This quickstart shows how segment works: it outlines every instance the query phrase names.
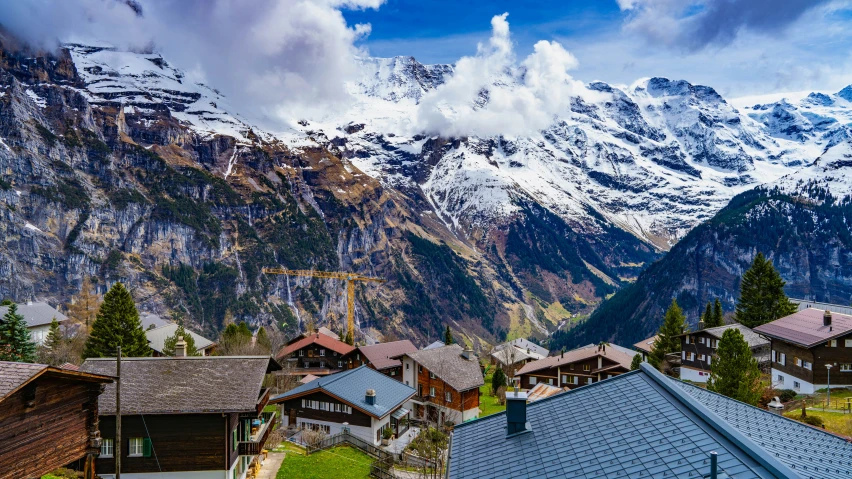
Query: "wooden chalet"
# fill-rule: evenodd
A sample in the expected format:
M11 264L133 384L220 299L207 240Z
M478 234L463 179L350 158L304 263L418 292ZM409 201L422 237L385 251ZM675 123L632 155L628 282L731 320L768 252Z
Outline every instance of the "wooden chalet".
M619 346L613 345L600 346L596 345L590 345L526 364L515 374L521 389L530 389L542 382L552 386L572 389L604 380L629 371L635 352Z
M355 350L355 347L345 343L336 338L320 332L300 336L283 347L275 357L284 367L282 374L293 375L303 378L309 374L316 376L322 376L335 373L345 369L343 357Z
M805 308L793 314L755 328L754 331L770 340L772 385L778 389L790 389L803 394L810 394L827 387L830 379L831 387L852 387L852 315L840 314L827 309Z
M701 383L707 382L710 376L712 364L720 340L727 329L738 329L748 344L753 356L757 359L759 364L764 365L769 361L769 342L751 329L738 323L734 323L717 327L702 329L680 335L681 346L680 379Z
M93 476L93 461L100 447L100 438L98 428L98 398L104 390L104 385L112 382L113 378L104 375L63 369L40 364L32 364L12 362L0 362L0 479L16 479L40 477L56 469L81 460L87 478Z
M267 438L278 419L275 413L262 411L269 401L270 391L262 386L266 374L281 368L270 356L214 356L210 357L158 357L121 359L121 476L126 479L160 477L179 479L244 479L249 468L260 462ZM100 427L103 440L97 464L97 474L106 479L112 478L116 468L116 387L111 384L100 398ZM111 357L85 360L81 367L83 371L111 375L116 373L116 360Z
M653 348L653 344L657 341L658 337L659 336L655 335L634 344L632 347L642 355L642 360L647 361L650 354Z
M402 354L417 351L416 346L408 340L396 341L365 346L358 347L351 352L342 357L343 365L345 369L353 369L365 365L380 372L396 379L402 382L402 362L398 359Z
M416 419L440 424L449 423L457 424L479 416L480 387L485 383L478 359L471 350L463 350L457 343L449 346L444 346L407 353L401 356L403 366L402 379L405 384L414 388L417 392L410 403Z

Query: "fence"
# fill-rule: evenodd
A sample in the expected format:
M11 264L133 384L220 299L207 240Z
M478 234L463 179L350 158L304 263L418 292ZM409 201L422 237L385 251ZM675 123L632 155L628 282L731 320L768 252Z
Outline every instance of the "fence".
M392 454L360 438L353 435L347 431L330 436L312 444L306 444L306 454L311 454L345 444L353 447L376 459L371 465L370 476L379 479L396 479L397 477L393 471L394 458Z

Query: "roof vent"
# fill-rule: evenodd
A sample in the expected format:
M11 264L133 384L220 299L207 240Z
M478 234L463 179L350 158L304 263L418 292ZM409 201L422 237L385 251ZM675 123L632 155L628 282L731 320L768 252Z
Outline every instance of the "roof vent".
M473 351L470 347L466 347L463 351L462 353L462 357L467 360L472 360L474 357Z
M184 340L184 336L178 336L177 340L174 347L174 357L183 357L187 356L186 352L187 348L187 344Z
M705 323L703 319L701 319L698 323L698 330L704 330L705 328Z
M527 419L527 402L528 396L526 392L519 392L516 387L514 392L506 394L506 407L507 429L507 436L511 436L526 432L531 430L531 426Z
M823 316L823 320L824 326L831 326L832 322L832 316L831 311L827 310L826 309Z
M366 391L365 398L365 402L369 405L375 405L376 403L376 391L373 389L367 389Z

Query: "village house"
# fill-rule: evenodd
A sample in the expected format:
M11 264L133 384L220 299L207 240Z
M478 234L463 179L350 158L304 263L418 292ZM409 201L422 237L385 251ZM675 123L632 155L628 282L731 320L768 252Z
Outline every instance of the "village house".
M755 328L755 332L770 339L771 378L773 386L778 389L790 389L803 394L811 394L828 386L829 378L832 386L852 386L852 316L815 308L804 308L793 314Z
M43 344L47 338L51 322L55 318L60 325L66 325L68 321L67 317L56 309L44 302L33 302L31 301L23 304L17 304L17 313L24 317L32 341L39 345ZM0 306L0 317L5 316L9 308L8 306Z
M764 366L769 363L769 342L751 329L738 323L735 323L712 328L702 329L680 335L681 345L680 379L702 383L707 382L710 376L712 362L722 336L727 329L736 329L740 331L759 365Z
M83 462L81 469L92 468L100 443L98 427L98 398L104 389L104 385L113 381L111 377L42 365L12 362L0 362L0 479L16 479L38 477L79 460Z
M589 345L580 348L528 363L516 372L515 378L522 389L530 389L542 382L552 386L565 387L572 389L616 376L630 370L632 359L635 352L616 345Z
M145 333L154 356L165 356L164 351L165 341L176 334L179 325L175 323L169 323L162 326L146 330ZM184 331L193 338L196 349L200 355L205 356L211 355L217 344L190 330L184 327Z
M270 391L262 386L266 374L279 369L279 365L267 356L232 356L188 357L180 356L180 340L177 357L123 358L121 362L121 477L126 479L164 477L179 479L244 479L250 467L260 461L268 436L278 419L275 413L263 411L269 400ZM116 466L115 455L119 449L116 443L116 386L109 385L99 401L102 444L96 470L105 479L113 479ZM117 361L113 358L89 358L82 364L81 371L115 376Z
M402 382L402 363L398 358L402 354L418 350L409 340L396 341L365 346L360 346L342 358L345 369L354 369L363 365L367 365L374 369L398 380Z
M515 371L527 363L547 357L549 353L548 350L528 340L522 338L518 338L508 342L500 344L494 347L490 356L490 362L492 366L500 366L512 376Z
M415 390L363 364L357 368L313 380L272 398L269 402L281 405L283 413L283 425L295 429L319 430L331 435L346 431L376 446L380 445L384 429L390 428L395 436L404 433L408 426L409 410L402 406L415 394Z
M479 416L480 387L485 383L478 360L470 349L463 350L457 343L452 345L410 352L401 356L403 367L402 379L405 384L414 388L417 392L410 402L415 418L439 424L451 423L457 424Z
M632 347L642 355L642 360L647 361L650 354L653 348L653 345L659 336L655 335L634 344Z
M355 350L355 347L327 334L317 332L306 335L302 335L283 347L275 357L284 367L283 374L294 375L301 378L309 374L316 376L322 376L335 373L345 369L343 357Z
M448 479L482 478L486 477L572 479L613 478L748 478L781 479L799 478L848 479L852 470L852 444L844 438L663 375L647 363L642 363L640 369L597 383L529 403L525 392L507 392L507 411L454 427L449 454Z

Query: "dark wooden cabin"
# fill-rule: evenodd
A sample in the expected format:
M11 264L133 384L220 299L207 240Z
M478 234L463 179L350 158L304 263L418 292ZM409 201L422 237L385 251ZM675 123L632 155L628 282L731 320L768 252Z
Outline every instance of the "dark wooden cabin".
M242 479L251 465L259 461L267 439L278 419L274 412L262 412L269 400L269 390L263 387L264 376L281 368L271 357L210 356L206 357L123 358L121 369L121 411L122 417L121 470L123 474L168 473L168 478L220 477L230 479ZM97 463L97 474L109 479L115 472L116 403L115 387L110 385L100 399L101 429L103 444ZM115 374L116 359L88 359L82 366L83 370L108 374Z
M98 420L98 397L103 392L105 384L112 382L112 378L102 375L58 368L45 365L10 362L0 362L0 479L17 479L38 478L56 469L97 453L99 445Z

